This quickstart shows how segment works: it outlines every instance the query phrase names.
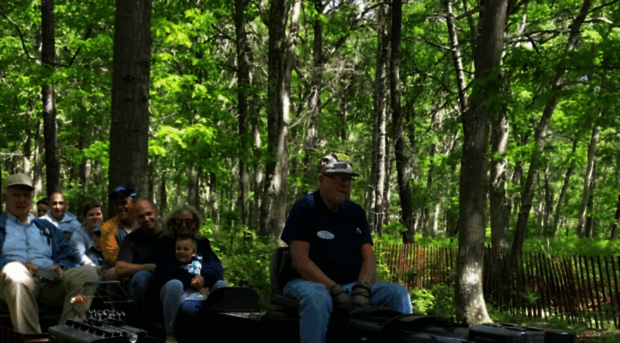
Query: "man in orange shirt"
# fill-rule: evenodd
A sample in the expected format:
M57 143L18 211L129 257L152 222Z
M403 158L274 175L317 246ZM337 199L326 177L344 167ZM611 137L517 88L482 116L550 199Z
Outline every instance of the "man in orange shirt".
M101 228L101 247L105 262L109 266L114 267L124 237L132 231L137 226L131 212L136 196L135 190L132 187L124 185L119 185L109 194L109 200L114 206L116 216L105 222ZM106 273L106 279L110 280L114 280L118 279L117 273L115 268L110 268Z

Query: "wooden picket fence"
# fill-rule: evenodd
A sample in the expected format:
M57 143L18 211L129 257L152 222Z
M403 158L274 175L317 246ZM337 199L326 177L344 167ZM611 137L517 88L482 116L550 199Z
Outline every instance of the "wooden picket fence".
M483 288L486 301L502 311L545 320L552 318L563 320L569 323L581 323L589 328L602 329L613 325L620 329L620 257L596 256L578 256L566 257L548 256L541 253L525 253L520 266L513 267L507 250L495 250L487 248L485 252L485 259L483 277ZM391 281L399 283L411 289L416 288L430 289L435 285L453 285L455 281L457 252L457 248L444 248L410 244L377 244L374 249L382 254L382 261L390 273Z

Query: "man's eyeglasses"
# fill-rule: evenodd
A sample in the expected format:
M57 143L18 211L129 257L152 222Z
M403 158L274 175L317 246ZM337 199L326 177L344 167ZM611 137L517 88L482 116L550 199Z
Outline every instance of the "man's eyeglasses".
M180 228L181 227L185 224L186 227L190 228L193 226L194 222L194 220L193 219L189 219L181 220L183 219L178 219L176 220L175 221L175 225Z

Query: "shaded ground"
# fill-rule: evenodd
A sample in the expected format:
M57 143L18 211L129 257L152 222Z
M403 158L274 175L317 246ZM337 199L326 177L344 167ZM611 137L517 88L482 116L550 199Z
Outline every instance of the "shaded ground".
M596 331L589 331L591 330L579 333L578 338L578 343L613 343L620 342L620 333L603 333Z

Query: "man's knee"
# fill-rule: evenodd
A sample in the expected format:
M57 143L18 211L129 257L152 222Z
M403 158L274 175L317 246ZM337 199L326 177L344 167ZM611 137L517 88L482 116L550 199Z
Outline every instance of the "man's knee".
M180 280L174 279L169 281L163 286L162 291L165 293L173 291L180 291L182 292L184 287L182 282Z
M285 288L284 293L289 296L292 296L298 300L302 306L310 306L319 309L327 309L330 313L333 307L331 295L325 286L320 283L305 281L300 282L295 280L292 284L288 284Z
M151 272L142 270L138 272L131 278L130 283L130 287L134 289L146 289L153 275Z
M33 277L28 270L25 265L20 262L10 262L4 266L2 270L2 274L1 278L3 283L10 283L14 285L22 285L27 287L33 290L36 288L35 281Z

